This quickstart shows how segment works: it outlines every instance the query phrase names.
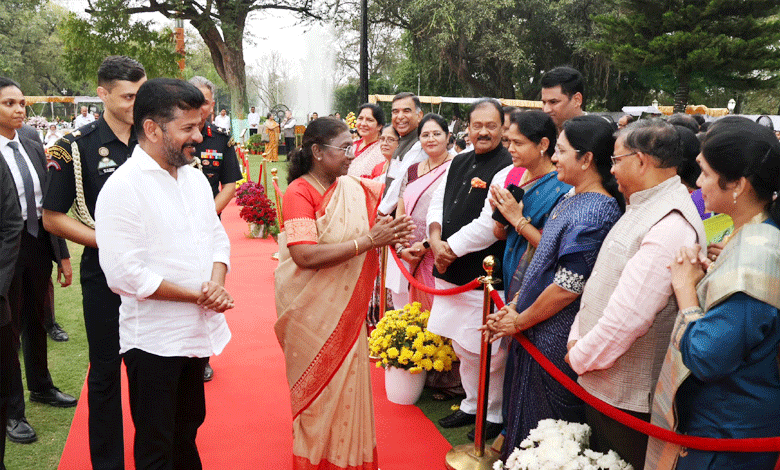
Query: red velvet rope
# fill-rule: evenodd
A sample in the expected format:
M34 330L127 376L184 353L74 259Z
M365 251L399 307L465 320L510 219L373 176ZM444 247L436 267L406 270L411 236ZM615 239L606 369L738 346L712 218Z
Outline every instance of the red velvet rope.
M431 294L445 296L455 295L476 289L480 284L479 279L475 279L467 284L459 287L449 289L437 290L421 283L412 276L401 262L397 254L394 250L390 249L389 250L395 260L398 267L404 276L412 286L424 292Z
M637 431L664 441L674 443L689 448L707 451L732 452L780 452L780 437L760 438L724 439L681 435L639 419L616 408L591 395L587 391L561 371L520 332L513 336L529 354L557 381L572 393L603 414ZM497 291L493 290L490 295L497 307L502 308L504 304Z

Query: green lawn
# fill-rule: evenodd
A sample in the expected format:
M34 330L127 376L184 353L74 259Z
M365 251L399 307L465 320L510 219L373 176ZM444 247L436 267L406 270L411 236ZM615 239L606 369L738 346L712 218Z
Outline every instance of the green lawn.
M55 271L55 309L57 321L69 334L70 340L61 344L49 339L48 346L49 367L55 385L65 392L74 396L79 397L85 378L88 364L88 349L83 321L81 287L79 281L79 266L83 247L69 243L74 273L73 285L63 289L56 281ZM74 416L75 408L56 408L46 405L30 402L23 376L25 386L26 416L38 435L38 441L31 444L18 444L7 441L5 462L8 469L34 469L39 470L56 469ZM24 363L20 353L20 362ZM24 376L24 366L22 372Z

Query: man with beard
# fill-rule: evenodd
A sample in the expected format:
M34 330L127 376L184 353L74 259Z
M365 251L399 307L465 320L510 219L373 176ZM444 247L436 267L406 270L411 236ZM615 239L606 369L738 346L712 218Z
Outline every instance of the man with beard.
M221 352L231 337L223 312L233 307L233 299L223 287L229 264L229 240L217 215L211 189L202 172L190 166L197 145L202 139L199 125L204 96L195 86L181 80L160 78L148 81L138 89L133 114L138 143L130 159L105 183L96 203L96 237L100 250L100 262L110 288L121 296L120 319L120 350L127 368L131 414L135 428L134 455L137 469L166 468L202 469L195 441L198 429L205 419L204 366L208 357Z
M493 233L492 210L488 202L489 188L493 183L503 188L507 174L513 167L510 152L501 145L503 116L503 111L498 100L485 98L474 103L468 114L468 131L475 150L456 155L445 174L445 184L440 184L432 198L427 215L429 241L435 260L436 289L448 289L464 285L484 274L481 261L490 254L499 261L503 256L506 242L497 239ZM452 339L453 347L460 361L460 375L466 395L457 411L438 421L446 429L475 423L477 407L481 338L479 328L482 324L482 291L471 291L451 296L434 296L428 327L431 332ZM502 430L502 391L507 350L505 346L498 342L493 344L491 352L490 385L487 403L487 424L485 428L487 439L495 438ZM473 438L473 430L468 437Z
M115 170L127 160L136 144L136 134L133 128L133 105L137 91L146 79L145 69L137 60L123 56L110 56L103 61L97 72L97 93L104 104L104 113L98 121L65 136L49 149L50 159L43 206L43 225L50 232L84 246L80 269L80 277L83 299L83 312L89 350L90 365L87 380L89 442L91 463L94 469L109 470L120 470L124 468L124 454L121 385L121 358L119 354L119 317L120 297L109 289L100 266L94 227L95 204L102 187ZM75 219L67 216L73 206ZM120 207L124 198L116 202Z

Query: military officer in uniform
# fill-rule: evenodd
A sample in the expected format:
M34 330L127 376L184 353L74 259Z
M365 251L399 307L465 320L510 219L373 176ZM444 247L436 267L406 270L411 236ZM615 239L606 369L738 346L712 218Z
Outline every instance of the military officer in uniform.
M62 237L85 246L81 263L81 279L85 324L89 348L90 367L88 378L89 428L90 455L93 469L124 469L124 455L120 373L121 359L119 352L119 318L120 296L110 290L100 266L94 228L94 208L99 193L103 185L116 169L129 158L137 142L132 126L135 95L146 79L145 69L137 60L122 56L110 56L104 60L98 70L98 95L104 103L105 111L100 119L84 126L59 140L50 150L49 170L43 206L43 222L46 229ZM66 215L71 208L76 220Z
M217 214L221 213L235 195L236 187L234 183L242 178L241 171L235 151L233 147L234 143L229 134L220 129L212 123L207 122L208 117L212 114L215 103L213 98L215 89L214 84L203 76L195 76L188 81L194 85L203 93L205 100L201 110L201 120L200 124L203 140L196 148L194 164L201 169L206 176L212 188ZM209 381L213 379L213 368L207 362L204 373L204 381Z

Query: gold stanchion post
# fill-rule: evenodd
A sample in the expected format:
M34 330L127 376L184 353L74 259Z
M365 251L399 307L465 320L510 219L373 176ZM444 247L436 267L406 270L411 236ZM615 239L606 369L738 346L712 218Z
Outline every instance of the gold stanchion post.
M489 377L491 354L491 344L484 339L481 343L479 384L474 445L467 444L455 447L447 453L445 462L448 470L491 470L494 462L498 460L499 454L491 448L485 446L485 428L489 385ZM492 276L495 263L494 256L487 256L482 263L487 274L480 279L484 287L483 314L482 324L486 324L487 316L492 312L493 304L490 295L493 283L497 282ZM502 384L496 384L493 386L502 386Z

